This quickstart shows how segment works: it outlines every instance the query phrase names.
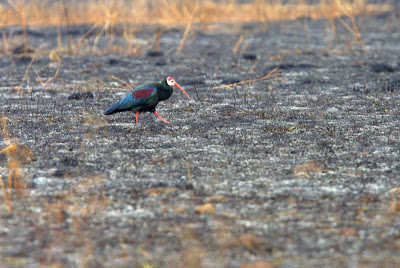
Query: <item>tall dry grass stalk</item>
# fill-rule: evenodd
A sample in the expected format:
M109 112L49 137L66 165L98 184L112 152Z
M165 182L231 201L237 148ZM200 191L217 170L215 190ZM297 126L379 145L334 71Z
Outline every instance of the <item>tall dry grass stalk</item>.
M8 195L6 188L4 184L2 176L0 174L0 186L2 190L3 195L6 205L7 210L11 212L12 211L11 202L11 196Z
M391 4L367 4L366 0L323 0L318 4L311 5L304 0L299 0L293 3L285 4L278 0L254 0L246 2L205 0L201 1L189 0L91 0L84 1L76 0L63 0L55 1L51 0L7 0L7 4L0 4L0 27L15 25L23 26L23 42L26 52L28 48L27 27L37 25L55 25L58 29L58 51L61 55L66 50L70 55L77 52L84 48L88 52L99 53L97 46L101 38L105 36L108 43L108 47L117 51L122 51L126 54L139 54L143 44L136 42L135 35L145 24L157 25L160 30L154 37L156 50L160 48L159 40L162 32L170 27L179 26L185 26L185 30L176 52L180 53L190 36L194 24L200 24L202 29L206 29L214 23L223 22L233 23L260 22L267 28L270 22L282 20L291 20L301 18L319 19L324 18L328 20L334 36L335 43L337 43L337 22L343 24L346 29L353 34L355 42L364 48L364 44L356 22L357 16L362 15L380 14L391 10ZM73 41L69 31L72 26L82 24L89 24L94 26L77 41ZM244 51L249 43L241 44L241 39L233 50L233 54ZM115 34L122 35L126 43L122 45L113 44ZM61 28L66 28L67 41L66 45L62 43ZM88 36L95 36L93 46L89 47ZM7 37L3 32L3 43L7 44Z
M14 1L12 0L7 0L8 3L12 8L16 14L15 18L19 21L19 25L22 27L23 31L23 35L24 53L28 52L28 42L27 29L26 10L25 1L23 0Z
M257 0L241 3L234 1L225 1L217 2L210 0L197 1L191 0L138 0L134 1L114 0L90 0L83 2L79 0L64 1L36 0L7 0L9 5L0 4L0 26L19 25L64 25L85 24L102 25L106 34L114 34L114 25L122 25L126 36L132 36L133 32L130 25L154 24L168 25L187 24L190 17L194 16L192 23L198 23L205 24L219 22L250 22L257 21L267 24L272 21L296 19L306 17L313 19L346 16L353 12L352 17L361 14L370 15L390 11L392 6L388 4L368 4L363 0L347 1L341 0L322 0L320 4L311 5L304 1L300 1L296 3L284 4L279 1ZM332 1L339 1L338 5L333 8Z
M344 1L340 0L335 0L336 3L339 8L343 13L351 22L351 26L346 23L341 16L338 18L342 24L346 27L347 30L353 34L356 43L360 45L363 50L365 50L365 45L363 41L362 37L357 25L356 21L356 17L359 15L364 13L366 8L366 0L356 0L347 5L344 4Z

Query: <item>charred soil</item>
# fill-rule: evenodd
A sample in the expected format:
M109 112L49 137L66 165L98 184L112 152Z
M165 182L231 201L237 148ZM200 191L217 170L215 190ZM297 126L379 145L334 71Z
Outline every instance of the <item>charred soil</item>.
M96 41L97 50L93 52L94 36L87 37L89 51L63 56L57 77L43 87L33 67L44 82L55 75L57 65L46 56L36 56L24 80L32 55L5 54L0 59L1 74L0 109L8 128L0 142L1 149L9 145L7 132L14 143L28 145L34 156L12 165L5 152L0 158L1 173L6 189L11 176L14 184L10 212L5 201L0 203L0 262L7 266L30 266L59 264L69 266L205 266L209 267L236 266L257 262L267 265L314 265L319 266L400 264L400 202L399 178L400 174L400 67L400 33L391 16L358 19L365 48L338 22L336 39L326 21L298 20L267 25L213 25L205 30L194 25L180 52L176 53L184 29L171 29L160 34L160 49L149 44L135 54L113 52L110 46L122 47L126 45L117 34L112 41L103 37ZM172 124L165 124L150 113L140 115L139 124L135 125L135 114L127 112L104 117L104 110L131 90L123 80L133 87L148 82L172 76L192 96L190 101L178 90L167 100L158 105L157 112ZM33 50L50 50L57 46L56 28L32 28L27 34ZM148 26L136 35L136 42L148 42L158 29ZM79 39L87 30L86 25L71 30L72 40ZM20 32L12 28L3 30L17 39ZM258 81L276 67L276 76ZM242 81L249 82L225 88L216 87Z

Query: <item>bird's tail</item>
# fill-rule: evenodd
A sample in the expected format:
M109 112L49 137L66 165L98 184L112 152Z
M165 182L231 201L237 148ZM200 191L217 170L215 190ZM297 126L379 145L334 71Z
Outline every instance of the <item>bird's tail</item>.
M103 114L106 115L110 115L121 111L119 110L120 104L120 102L118 102L116 103L107 109L105 110Z

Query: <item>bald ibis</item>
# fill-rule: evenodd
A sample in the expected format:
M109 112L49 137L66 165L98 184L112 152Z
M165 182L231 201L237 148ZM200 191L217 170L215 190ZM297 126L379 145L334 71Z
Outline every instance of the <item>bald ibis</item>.
M139 113L144 112L151 112L165 123L170 123L163 118L156 112L155 108L159 102L168 99L172 95L173 91L172 85L176 87L183 91L187 96L190 99L189 95L187 94L185 90L178 85L172 77L167 78L162 80L160 84L155 82L142 85L136 88L119 101L114 104L110 107L104 111L104 115L109 115L120 112L130 111L135 112L136 116L136 125L138 122L138 117Z

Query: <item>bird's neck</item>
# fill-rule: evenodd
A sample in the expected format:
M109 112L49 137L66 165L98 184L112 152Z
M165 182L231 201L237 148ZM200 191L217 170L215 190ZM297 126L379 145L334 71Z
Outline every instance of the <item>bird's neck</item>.
M158 96L160 101L168 99L172 94L173 92L173 88L167 84L166 80L163 80L161 83L161 88L158 92Z

